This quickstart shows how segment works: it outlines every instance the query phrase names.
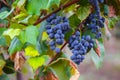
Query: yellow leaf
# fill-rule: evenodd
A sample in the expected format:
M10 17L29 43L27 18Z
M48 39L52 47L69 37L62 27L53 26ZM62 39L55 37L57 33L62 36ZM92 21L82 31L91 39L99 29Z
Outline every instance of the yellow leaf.
M1 59L0 60L0 75L2 75L2 69L5 65L5 61Z
M39 56L39 52L34 48L31 46L27 46L29 47L25 48L25 55L27 56L36 57L34 56Z
M35 57L29 58L28 61L29 65L35 70L39 67L43 65L44 63L45 65L46 60L47 62L48 56L43 55L45 56Z
M14 37L19 35L21 30L19 29L11 29L13 28L9 29L5 31L4 31L3 35L6 36L10 36L11 39L15 38Z
M42 40L46 40L48 37L47 33L45 32L43 32L42 36Z

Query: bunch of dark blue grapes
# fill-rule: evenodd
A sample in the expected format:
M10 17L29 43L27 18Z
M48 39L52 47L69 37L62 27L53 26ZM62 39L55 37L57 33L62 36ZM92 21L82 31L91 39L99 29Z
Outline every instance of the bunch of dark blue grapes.
M92 48L94 44L94 40L90 38L92 37L88 36L90 35L82 36L82 38L80 38L80 31L76 31L75 34L70 37L68 43L69 45L67 46L71 49L69 50L72 50L73 55L71 56L71 60L72 60L77 64L79 65L84 59L85 58L85 54L86 54L88 50Z
M50 48L51 50L55 50L56 53L60 53L60 48L57 47L57 45L62 45L64 42L65 33L68 31L69 31L70 28L68 19L66 17L58 16L56 15L58 14L52 14L49 18L48 17L46 21L47 23L46 28L47 34L50 36L48 37L52 40L49 42Z
M99 1L101 3L105 1L103 0L89 0L92 5L94 6L95 10L95 12L90 14L86 20L84 24L85 26L86 24L87 28L91 30L91 32L95 34L95 38L97 39L101 38L102 33L101 32L101 28L104 28L105 17L104 19L100 14L100 12Z

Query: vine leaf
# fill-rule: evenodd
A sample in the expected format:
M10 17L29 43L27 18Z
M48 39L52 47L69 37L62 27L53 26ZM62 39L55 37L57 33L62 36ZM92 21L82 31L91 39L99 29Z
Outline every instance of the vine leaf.
M16 52L21 50L23 46L23 45L17 37L14 37L12 41L11 42L10 46L8 50L10 55L14 54Z
M49 64L49 66L48 66L57 78L58 77L59 80L63 80L66 79L66 80L78 80L78 78L80 74L79 74L79 72L77 71L76 67L73 62L71 62L70 60L64 58L60 58L50 64ZM75 77L77 77L75 78ZM77 76L76 75L77 75ZM73 78L74 78L74 79Z
M5 19L6 18L13 12L14 8L13 8L9 11L11 12L5 11L1 12L0 15L0 19Z
M35 70L43 65L44 65L48 62L49 58L47 55L43 55L43 56L32 57L28 59L28 62L31 67Z
M28 42L35 46L37 43L37 37L39 32L37 28L37 27L30 25L32 26L29 26L25 29L26 30L21 32L19 37L20 41L24 44L26 42Z
M46 44L46 41L41 40L43 39L48 36L47 35L46 33L46 36L42 36L44 35L46 22L45 21L41 23L39 30L39 35L37 41L37 49L39 52L40 53L46 53L48 50L48 48Z
M12 58L14 62L14 67L16 71L19 70L21 70L22 67L25 62L25 58L23 54L25 53L23 51L19 51L14 55L13 54Z
M41 78L45 80L60 80L51 72L47 72L47 73L44 77L40 77L40 80L41 80Z
M77 14L78 18L82 21L83 20L88 16L91 11L90 8L91 10L91 6L89 5L85 6L80 6L78 10L77 9Z
M69 19L70 23L69 21L71 27L74 28L76 28L76 26L79 26L80 20L77 15L73 14L75 15L72 15Z
M39 52L33 47L31 46L29 46L25 48L25 55L27 56L36 57L34 56L39 56Z
M101 67L103 62L104 56L105 53L103 52L105 52L103 42L101 41L97 42L99 41L96 41L96 45L93 49L95 50L91 50L91 53L90 51L92 59L96 67L96 68L100 68ZM98 46L99 46L99 47L98 48Z
M10 28L12 29L6 29L8 30L4 31L3 35L6 36L10 36L11 39L15 38L14 37L19 35L21 31L20 29L16 29Z
M96 47L93 48L97 55L100 57L101 53L100 50L97 39L96 41L95 44L96 42Z
M40 14L40 10L44 9L48 9L54 4L59 5L60 4L60 0L29 0L27 3L26 8L29 14L33 14L38 15Z
M2 59L0 59L0 75L2 75L2 70L5 65L6 62Z

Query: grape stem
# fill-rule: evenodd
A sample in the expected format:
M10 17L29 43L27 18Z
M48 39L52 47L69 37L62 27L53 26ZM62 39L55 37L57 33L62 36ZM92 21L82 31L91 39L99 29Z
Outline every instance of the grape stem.
M65 4L66 5L61 6L57 9L51 13L40 19L39 17L36 22L33 24L36 25L43 21L49 17L53 14L59 12L59 11L68 7L71 6L71 5L76 3L80 1L81 0L72 0L72 1Z

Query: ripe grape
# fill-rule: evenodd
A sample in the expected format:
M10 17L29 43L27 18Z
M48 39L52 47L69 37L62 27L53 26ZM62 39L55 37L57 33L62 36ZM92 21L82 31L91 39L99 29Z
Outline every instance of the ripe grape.
M49 43L50 47L51 50L55 50L56 53L60 53L60 49L56 47L58 46L56 45L62 45L64 42L64 36L66 33L70 28L68 19L66 17L58 16L56 15L58 14L52 14L48 19L47 17L46 23L47 21L47 25L45 26L47 34L49 35L49 37L52 41Z
M68 43L69 43L68 48L69 46L70 50L72 50L73 55L71 56L71 60L72 60L77 64L79 65L84 59L86 52L87 54L88 49L91 49L92 48L94 43L90 36L89 35L83 36L82 37L80 40L80 31L76 31L75 34L70 37Z

